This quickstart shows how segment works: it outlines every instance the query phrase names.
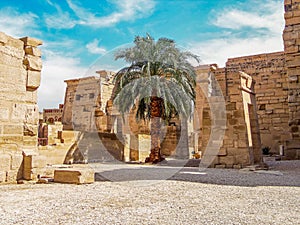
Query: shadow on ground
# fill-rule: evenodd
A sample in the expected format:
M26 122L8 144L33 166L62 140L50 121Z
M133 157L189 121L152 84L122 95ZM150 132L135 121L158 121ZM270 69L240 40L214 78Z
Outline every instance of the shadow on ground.
M251 187L256 186L291 186L300 187L300 161L282 161L280 162L270 162L270 170L264 173L260 173L260 171L252 171L233 169L218 169L208 168L199 170L199 167L184 167L181 162L175 162L156 165L122 164L124 163L114 164L104 163L90 164L95 171L95 181L112 181L116 182L137 181L147 184L150 181L176 180L179 181L204 183L220 185L227 185Z

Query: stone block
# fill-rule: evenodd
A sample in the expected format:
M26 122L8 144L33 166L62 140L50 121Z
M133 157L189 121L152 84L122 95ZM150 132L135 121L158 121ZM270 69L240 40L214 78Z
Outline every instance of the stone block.
M27 89L25 94L25 98L26 102L27 102L31 104L36 104L37 102L37 90L35 89L36 90L32 89Z
M27 82L26 87L29 89L35 90L36 89L40 86L41 77L41 73L38 71L29 71L31 70L27 71Z
M94 181L94 175L95 173L93 169L89 168L77 168L79 169L73 168L69 168L71 169L58 169L54 171L54 182L61 183L80 184L84 184L93 183Z
M24 57L24 53L23 49L16 48L9 46L1 46L0 44L0 52L2 56L5 55L9 57L13 57L17 59L22 59Z
M238 133L247 131L246 130L246 126L244 125L238 125L233 127L235 132Z
M226 167L226 165L224 164L218 164L214 166L216 167L214 168L225 169Z
M222 149L221 147L218 153L218 156L226 156L227 155L227 151L226 148L223 147Z
M237 164L232 166L234 167L232 168L237 169L241 169L242 168L241 164Z
M235 160L236 164L246 165L250 165L250 161L249 154L242 154L244 155L240 154L238 154L235 156Z
M11 156L8 154L0 154L0 171L7 171L11 170Z
M209 119L203 119L202 123L204 127L205 126L210 126L211 124L211 120Z
M0 46L0 66L1 64L7 66L14 67L18 68L17 67L22 65L22 58L14 57L8 54L7 53L7 48L4 47L6 46Z
M0 183L2 183L6 182L6 171L1 171L0 169Z
M49 162L49 158L45 157L47 156L39 155L35 155L37 156L33 156L32 159L32 168L45 168L47 166L47 162Z
M40 40L34 38L28 37L19 38L21 39L19 40L23 41L25 46L31 46L36 47L43 44L44 43Z
M11 169L13 170L17 170L22 169L21 166L22 166L23 158L21 151L18 153L20 154L16 153L12 156L11 165Z
M300 17L300 10L298 11L294 11L293 14L295 17Z
M23 50L24 46L24 43L21 41L12 37L8 36L6 37L8 37L8 41L7 41L6 45L9 46L22 50Z
M29 55L40 57L41 57L42 53L41 50L35 47L31 46L26 46L25 49L25 53Z
M225 164L227 167L227 164L230 168L231 167L235 164L236 164L235 156L227 156L223 157L219 157L219 163L221 164Z
M238 143L238 147L240 148L244 148L248 147L247 141L245 140L240 140L239 138Z
M42 62L41 58L36 56L26 55L23 62L24 64L25 65L26 65L28 70L39 71L41 71L42 67Z
M9 108L0 108L0 120L4 121L2 120L8 120L9 118Z
M6 44L8 40L8 39L7 35L2 32L0 32L0 43Z
M300 59L299 59L295 57L293 60L289 61L287 61L286 65L287 63L287 67L296 67L300 66ZM300 19L299 20L300 22Z
M230 110L236 110L236 103L235 102L231 102L233 103L226 104L226 110L232 111Z
M292 82L297 82L298 80L298 76L289 76L289 81Z
M3 134L21 135L23 134L23 125L4 125L3 128Z
M293 12L286 12L284 15L284 17L285 19L292 18L293 14Z
M6 178L8 183L15 183L17 181L18 177L18 171L16 170L12 170L7 172L7 176Z
M0 134L0 143L5 144L22 144L23 138L24 137L20 135L16 136L17 135L11 136L6 136L8 135L2 136Z

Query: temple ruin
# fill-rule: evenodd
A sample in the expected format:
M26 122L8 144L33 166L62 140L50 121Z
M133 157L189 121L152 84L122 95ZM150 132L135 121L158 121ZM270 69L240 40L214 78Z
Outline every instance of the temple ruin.
M220 68L215 64L196 66L197 78L195 112L193 119L175 118L163 127L163 136L161 144L162 153L167 157L186 159L199 156L203 164L213 167L224 168L240 168L262 162L262 147L268 147L283 159L300 159L300 6L300 0L284 0L286 26L283 32L284 51L228 59L224 68ZM38 128L37 90L40 83L40 72L42 68L41 53L38 47L42 42L32 38L15 39L0 32L0 74L2 94L0 100L0 182L13 182L20 179L34 179L38 174L47 173L46 164L99 162L108 160L129 161L143 161L150 151L150 131L148 122L135 122L134 109L126 117L125 122L113 105L111 98L114 86L112 80L115 72L97 71L97 76L87 77L65 81L67 85L63 110L58 112L61 117L62 124L52 121L43 121ZM38 147L38 136L47 140L46 145L42 139Z

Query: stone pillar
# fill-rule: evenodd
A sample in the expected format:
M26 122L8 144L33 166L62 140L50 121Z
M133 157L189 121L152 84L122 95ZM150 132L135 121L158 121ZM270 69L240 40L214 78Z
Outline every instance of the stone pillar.
M190 155L189 152L188 127L188 122L186 117L182 116L180 119L181 126L180 127L180 138L178 143L176 149L175 157L179 159L188 159Z
M245 73L241 72L240 71L241 87L242 95L244 110L245 123L246 127L247 137L249 152L250 164L259 163L262 161L261 148L261 144L260 133L259 129L257 113L256 108L256 103L254 89L254 85L255 83L251 76Z
M291 140L287 141L286 157L292 159L300 157L300 96L300 31L300 0L284 0L285 14L285 28L283 33L284 47L286 59L286 63L288 80L288 85L289 91L288 95L289 113L289 124L291 136Z

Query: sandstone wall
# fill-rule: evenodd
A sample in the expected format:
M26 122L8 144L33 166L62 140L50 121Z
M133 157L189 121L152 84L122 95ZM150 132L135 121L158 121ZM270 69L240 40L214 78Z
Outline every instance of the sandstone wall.
M16 39L0 32L0 87L1 91L0 100L0 182L12 182L31 174L31 165L28 166L27 170L23 169L23 155L37 150L37 137L39 113L37 105L37 90L40 84L40 72L42 68L41 57L41 51L37 48L42 42L32 38L27 38Z
M300 53L300 0L284 0L285 12L285 28L283 34L284 45L286 61L287 72L288 82L288 96L289 118L289 131L291 134L291 139L287 141L287 145L286 154L288 158L296 158L300 159Z
M255 163L261 162L261 144L260 140L259 127L256 116L256 105L252 78L248 75L240 72L230 73L225 73L225 69L219 69L214 65L208 65L196 68L197 74L196 99L196 113L194 119L195 152L199 152L202 157L201 163L207 166L227 168L238 168ZM227 89L228 84L225 79L232 80L231 87Z
M64 106L62 120L63 125L65 130L69 130L92 131L106 131L110 132L111 127L113 126L112 121L107 117L106 112L107 103L111 96L113 85L110 80L102 74L106 71L101 71L100 77L96 76L86 77L78 79L66 80L67 86L65 96Z
M228 93L232 88L236 78L234 77L230 77L231 75L242 71L248 74L256 81L255 88L257 107L257 111L262 142L262 146L267 146L271 147L271 151L278 154L280 145L284 145L286 140L290 138L290 133L288 127L289 113L287 97L288 95L288 84L285 65L285 56L283 52L275 52L277 53L264 54L249 56L228 59L226 66L226 73L227 81L226 88ZM230 101L232 101L232 97L228 96Z

